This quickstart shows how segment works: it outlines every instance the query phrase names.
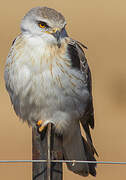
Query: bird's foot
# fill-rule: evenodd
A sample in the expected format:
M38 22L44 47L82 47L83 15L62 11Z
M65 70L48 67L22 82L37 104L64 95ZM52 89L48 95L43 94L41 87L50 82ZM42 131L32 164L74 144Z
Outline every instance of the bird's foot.
M41 120L39 120L37 121L38 131L41 133L45 127L45 125L43 125L43 121Z

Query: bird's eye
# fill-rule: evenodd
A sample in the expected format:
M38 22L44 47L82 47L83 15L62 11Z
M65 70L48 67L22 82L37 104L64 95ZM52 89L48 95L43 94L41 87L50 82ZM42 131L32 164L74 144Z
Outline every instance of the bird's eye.
M38 22L39 27L42 28L47 28L50 27L46 24L48 23L42 22Z

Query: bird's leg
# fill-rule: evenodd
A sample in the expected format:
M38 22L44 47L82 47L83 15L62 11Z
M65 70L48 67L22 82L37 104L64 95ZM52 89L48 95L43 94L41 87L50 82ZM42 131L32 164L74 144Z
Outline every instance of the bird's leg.
M38 128L39 127L38 131L41 132L42 132L45 127L45 125L43 125L43 121L42 120L38 120L37 123Z

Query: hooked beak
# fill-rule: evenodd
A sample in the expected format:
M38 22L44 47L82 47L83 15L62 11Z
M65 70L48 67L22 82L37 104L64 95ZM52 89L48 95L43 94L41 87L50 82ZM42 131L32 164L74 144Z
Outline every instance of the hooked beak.
M57 45L59 49L61 46L61 39L60 41L61 32L58 30L57 30L53 33L51 34L56 38L57 42Z
M67 37L68 37L67 33L65 29L65 27L61 29L59 28L54 28L52 33L51 34L56 38L57 42L57 45L59 49L61 46L61 39Z

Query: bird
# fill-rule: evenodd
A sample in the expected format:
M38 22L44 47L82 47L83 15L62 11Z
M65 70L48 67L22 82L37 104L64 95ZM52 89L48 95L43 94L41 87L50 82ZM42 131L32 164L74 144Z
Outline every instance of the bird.
M90 128L94 129L94 114L92 90L92 83L90 70L84 50L86 46L80 42L75 40L69 36L66 30L66 20L62 14L54 9L46 7L35 7L27 12L21 21L21 32L13 42L6 61L4 73L5 85L10 97L14 110L17 115L23 122L27 122L30 127L39 127L40 134L49 122L54 125L56 134L62 135L63 139L62 145L63 149L63 159L69 160L96 161L95 155L98 155L91 137ZM96 163L72 163L68 162L67 165L68 169L82 176L87 176L90 174L96 177ZM85 133L85 139L82 135L80 126L82 126Z

